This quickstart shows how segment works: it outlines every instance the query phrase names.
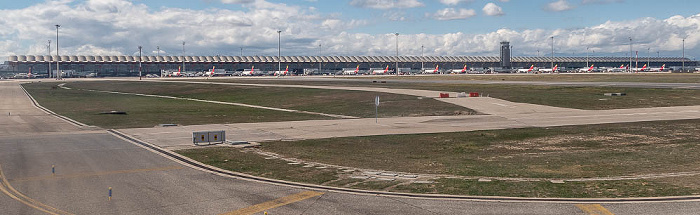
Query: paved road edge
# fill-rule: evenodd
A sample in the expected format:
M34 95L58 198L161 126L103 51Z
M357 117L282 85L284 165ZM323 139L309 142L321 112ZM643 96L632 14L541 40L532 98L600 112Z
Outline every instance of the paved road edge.
M433 199L442 200L492 201L499 202L540 202L563 203L637 203L660 202L695 201L700 201L700 195L688 196L654 197L626 198L538 198L516 197L492 196L465 196L455 195L433 194L403 193L352 189L336 187L332 187L279 180L255 176L237 172L222 169L204 164L184 156L140 140L113 129L108 129L108 133L146 149L167 158L194 169L226 177L271 184L323 191L367 195L409 198Z

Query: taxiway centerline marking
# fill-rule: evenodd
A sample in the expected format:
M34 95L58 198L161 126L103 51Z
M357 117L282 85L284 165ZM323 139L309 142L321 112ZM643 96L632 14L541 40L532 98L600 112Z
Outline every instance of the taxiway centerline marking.
M599 204L576 204L575 206L577 207L586 213L590 215L615 215Z
M275 208L296 202L324 194L323 192L307 191L299 193L280 198L270 201L254 205L244 208L222 214L223 215L235 215L252 214Z

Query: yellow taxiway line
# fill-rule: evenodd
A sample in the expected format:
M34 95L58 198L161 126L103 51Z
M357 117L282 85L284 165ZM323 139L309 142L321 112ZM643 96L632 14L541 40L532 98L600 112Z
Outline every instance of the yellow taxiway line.
M577 207L586 213L590 215L615 215L599 204L576 204L575 206Z
M0 191L9 197L18 201L28 206L48 214L57 215L70 215L71 213L66 212L44 204L28 197L16 190L11 186L9 182L4 175L0 167Z
M235 211L224 213L221 215L245 215L252 214L264 211L270 209L275 208L303 200L324 194L323 192L306 191L299 193L295 194L270 201L250 206L245 208L239 209Z

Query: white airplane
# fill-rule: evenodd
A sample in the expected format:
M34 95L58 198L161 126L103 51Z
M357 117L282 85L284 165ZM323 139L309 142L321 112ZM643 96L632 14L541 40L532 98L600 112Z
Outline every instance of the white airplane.
M377 69L379 70L372 70L372 74L375 75L379 75L388 74L388 66L389 68L388 64L384 70Z
M642 72L646 70L647 68L647 64L643 64L645 65L641 68L634 68L630 71L638 72Z
M250 71L244 71L239 74L242 76L253 76L254 74L254 67L253 65Z
M620 67L614 68L607 68L606 71L609 72L625 72L626 70L626 68L624 64L623 63Z
M181 69L180 65L178 68L178 71L177 72L173 72L167 75L170 77L178 77L182 76Z
M344 71L343 70L343 75L357 75L359 71L359 65L357 65L356 69L353 71L348 70Z
M454 74L458 74L465 73L467 72L467 68L466 63L462 69L455 69L451 70L451 73Z
M275 71L274 74L276 76L284 76L288 74L288 65L287 65L285 70L283 71Z
M592 72L594 67L594 64L592 64L589 68L585 69L587 68L582 68L577 71L581 72Z
M215 66L213 66L212 70L206 73L205 75L209 75L207 76L212 77L214 76L215 69Z
M542 72L557 72L558 70L558 65L555 65L554 68L550 69L540 69L537 71Z
M435 69L424 69L422 73L425 74L435 74L439 73L439 65L436 65Z
M652 72L660 72L664 71L665 67L665 64L664 64L659 68L649 68L649 71Z
M534 65L530 65L532 66L528 69L518 69L517 72L520 73L529 73L533 71L534 67Z

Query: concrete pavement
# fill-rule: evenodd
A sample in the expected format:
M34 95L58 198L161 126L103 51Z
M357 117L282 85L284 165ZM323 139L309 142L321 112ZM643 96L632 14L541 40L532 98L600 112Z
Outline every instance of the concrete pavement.
M436 116L381 118L377 124L373 118L359 119L317 120L304 121L226 124L198 125L175 127L123 129L119 130L140 139L170 149L178 149L191 147L191 131L226 130L228 139L244 141L258 141L312 139L338 137L422 133L433 133L501 129L529 127L540 127L613 123L665 120L694 119L700 118L700 106L690 106L647 108L604 110L582 110L512 102L496 98L482 97L455 98L456 92L450 92L453 98L437 98L438 100L469 108L489 115L457 116ZM176 83L231 85L305 88L380 92L436 98L440 91L367 87L323 86L262 84L218 83L191 81L165 81Z
M0 100L4 111L21 113L32 118L22 118L16 121L9 116L0 117L3 127L0 131L0 167L9 184L19 192L38 202L69 213L82 214L218 214L248 208L308 191L307 189L220 176L190 168L109 134L102 130L93 130L79 127L32 107L29 99L14 82L0 82ZM321 189L322 195L265 209L271 214L586 214L572 203L513 201L474 201L395 197L379 195L366 195L341 192L329 192ZM625 203L603 204L610 212L618 214L694 214L700 206L700 202ZM456 127L494 123L494 127L513 122L503 117L482 115L463 118L411 118L381 119L383 124L395 119L392 124L397 130L408 129L406 123L419 122L426 126L452 123ZM12 198L6 193L0 193L0 214L43 214L36 204L26 204ZM347 129L339 128L332 121L323 121L330 133L342 134ZM262 134L267 124L251 123L252 128L258 128ZM111 200L106 197L109 186L113 188L114 194ZM51 164L56 166L56 175L51 175ZM358 119L354 123L367 124L366 119ZM284 135L295 132L288 123L289 130ZM358 133L369 132L374 129L358 130ZM10 106L3 101L13 101ZM335 126L337 131L330 131Z

